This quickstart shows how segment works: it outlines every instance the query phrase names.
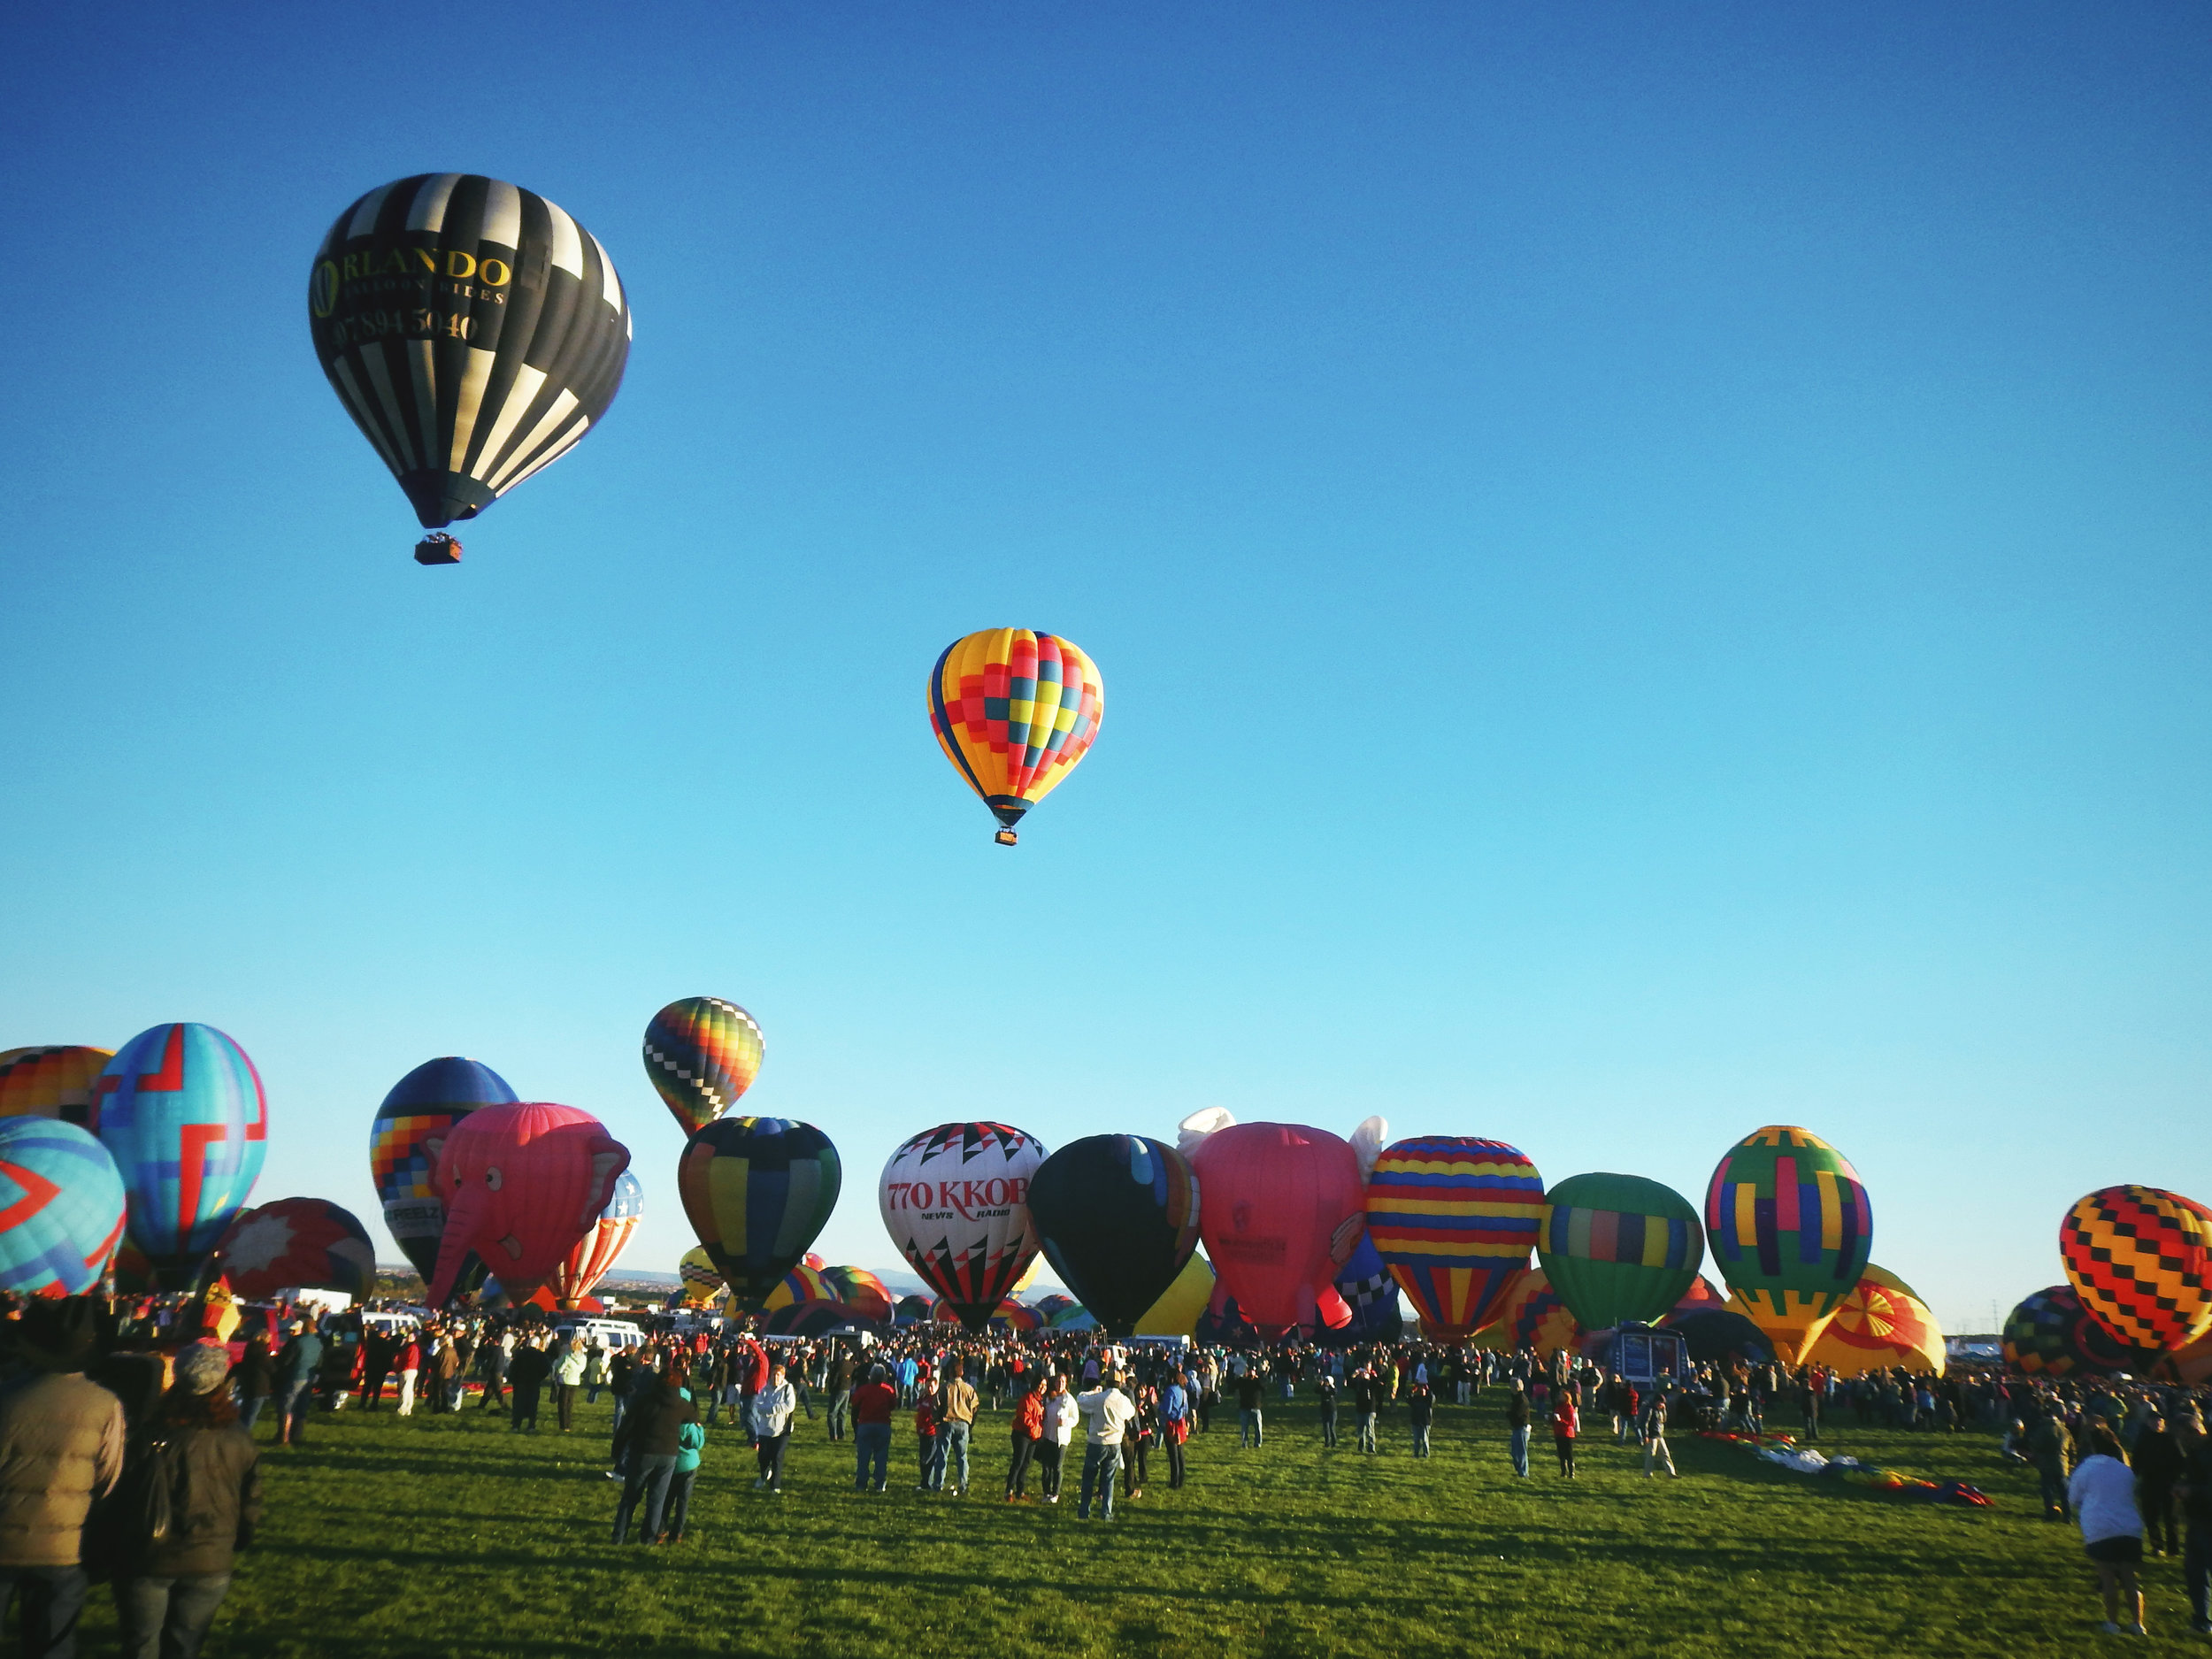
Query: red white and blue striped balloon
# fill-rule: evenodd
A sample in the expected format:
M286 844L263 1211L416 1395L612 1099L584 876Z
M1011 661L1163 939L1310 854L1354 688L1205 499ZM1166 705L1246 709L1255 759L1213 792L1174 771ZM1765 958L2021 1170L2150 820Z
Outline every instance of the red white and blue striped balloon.
M1365 1191L1368 1237L1420 1315L1424 1333L1449 1341L1465 1337L1495 1319L1527 1266L1540 1232L1545 1201L1541 1177L1527 1156L1505 1142L1456 1136L1425 1136L1400 1141L1383 1149Z
M94 1135L73 1125L38 1116L0 1118L0 1291L57 1297L88 1293L101 1279L123 1235L127 1206L123 1182L112 1158Z
M265 1156L268 1115L261 1081L250 1059L233 1040L210 1025L175 1022L142 1032L113 1056L96 1085L99 1137L122 1176L129 1203L128 1237L165 1288L187 1288L250 1196Z

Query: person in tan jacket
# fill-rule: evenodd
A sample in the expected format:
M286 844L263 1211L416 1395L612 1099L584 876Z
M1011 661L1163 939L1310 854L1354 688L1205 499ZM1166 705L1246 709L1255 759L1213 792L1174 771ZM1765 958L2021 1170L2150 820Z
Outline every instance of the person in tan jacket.
M0 1625L12 1601L20 1607L22 1651L27 1659L73 1659L88 1582L80 1555L84 1524L94 1498L112 1489L123 1466L126 1421L119 1397L82 1375L95 1348L97 1316L88 1298L34 1302L19 1325L18 1348L33 1369L0 1390Z

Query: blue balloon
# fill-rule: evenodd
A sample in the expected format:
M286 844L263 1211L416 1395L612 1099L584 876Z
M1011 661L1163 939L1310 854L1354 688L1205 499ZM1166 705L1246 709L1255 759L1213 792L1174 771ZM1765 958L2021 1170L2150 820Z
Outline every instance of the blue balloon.
M84 1294L97 1286L123 1234L126 1215L125 1185L111 1155L91 1133L66 1122L28 1116L0 1118L0 1291L56 1296Z
M163 1287L188 1289L250 1193L266 1153L267 1111L262 1084L250 1058L230 1037L206 1024L176 1023L157 1026L137 1035L111 1059L96 1086L100 1141L113 1158L128 1195L128 1237Z

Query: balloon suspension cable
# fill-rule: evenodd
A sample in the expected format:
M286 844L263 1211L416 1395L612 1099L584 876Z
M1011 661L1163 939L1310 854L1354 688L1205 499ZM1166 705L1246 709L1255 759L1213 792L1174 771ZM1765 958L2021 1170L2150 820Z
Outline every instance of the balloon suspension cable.
M1002 828L996 832L994 838L996 843L1002 846L1010 847L1018 844L1017 833L1011 828Z
M416 544L413 556L417 564L424 565L452 565L460 562L463 549L460 541L442 530L430 533Z

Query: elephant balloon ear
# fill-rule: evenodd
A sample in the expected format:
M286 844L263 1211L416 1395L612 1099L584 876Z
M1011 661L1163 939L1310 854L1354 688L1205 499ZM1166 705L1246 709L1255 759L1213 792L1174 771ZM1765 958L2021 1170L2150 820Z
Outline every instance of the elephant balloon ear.
M1186 1117L1179 1125L1178 1149L1187 1158L1208 1136L1235 1125L1233 1114L1225 1108L1213 1107L1202 1109Z
M1380 1115L1371 1115L1360 1123L1348 1140L1359 1165L1363 1183L1371 1179L1374 1167L1389 1138L1388 1124Z
M591 1171L591 1179L582 1218L588 1226L597 1219L611 1202L617 1179L628 1167L632 1156L627 1148L608 1137L595 1138Z

